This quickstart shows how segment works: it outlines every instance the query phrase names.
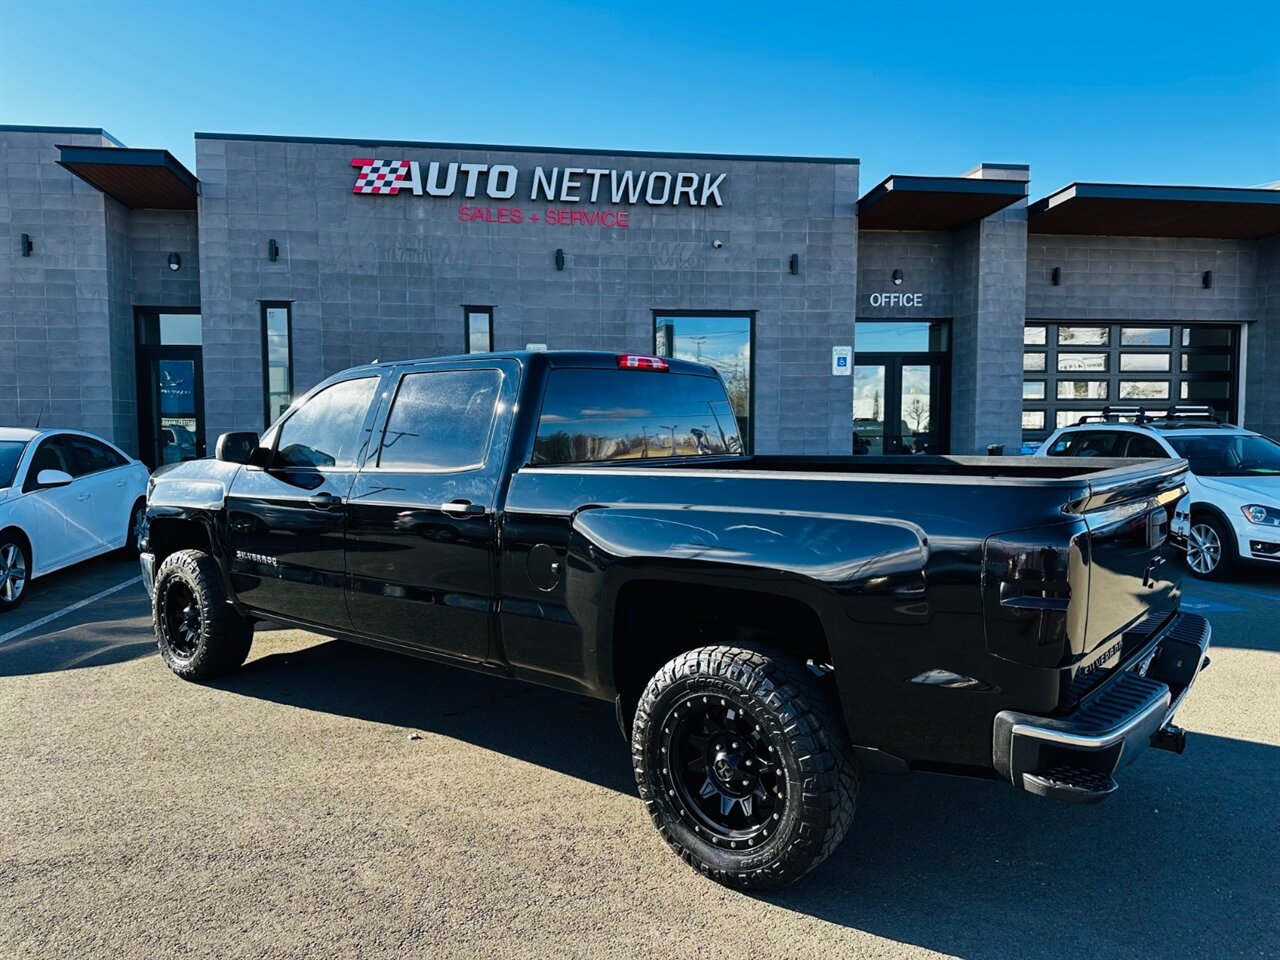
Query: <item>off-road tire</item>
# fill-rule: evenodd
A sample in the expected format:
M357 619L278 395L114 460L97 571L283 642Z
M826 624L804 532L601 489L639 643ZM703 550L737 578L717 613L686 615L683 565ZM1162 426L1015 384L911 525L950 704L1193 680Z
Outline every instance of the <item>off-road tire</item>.
M715 646L691 650L666 663L647 685L638 705L632 730L632 759L640 796L660 834L683 860L717 882L740 889L773 889L793 883L828 857L844 838L854 816L858 786L857 767L828 677L822 679L800 661L766 648ZM785 799L773 832L751 849L729 849L725 838L712 841L710 832L689 822L695 818L681 807L680 794L675 790L662 748L664 727L694 695L698 699L723 695L741 704L760 728L760 737L780 756L786 779Z
M237 612L228 601L216 563L207 553L197 550L182 550L169 555L160 566L156 576L152 608L153 626L162 658L173 673L186 680L201 681L232 671L242 665L248 654L253 640L253 623ZM188 610L198 618L184 617L183 612Z

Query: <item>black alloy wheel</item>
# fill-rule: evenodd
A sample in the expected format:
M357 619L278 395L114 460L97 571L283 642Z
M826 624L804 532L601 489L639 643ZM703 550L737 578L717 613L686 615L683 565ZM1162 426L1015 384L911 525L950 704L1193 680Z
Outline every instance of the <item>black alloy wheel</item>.
M770 826L780 819L786 793L786 775L773 746L767 742L757 721L738 699L727 696L690 694L673 707L664 726L662 750L670 762L662 771L669 795L673 788L680 801L680 814L690 828L703 831L712 842L732 849L751 848L768 837Z
M194 657L199 647L203 621L198 601L190 587L184 582L176 581L167 585L163 605L170 647L178 658L188 660Z

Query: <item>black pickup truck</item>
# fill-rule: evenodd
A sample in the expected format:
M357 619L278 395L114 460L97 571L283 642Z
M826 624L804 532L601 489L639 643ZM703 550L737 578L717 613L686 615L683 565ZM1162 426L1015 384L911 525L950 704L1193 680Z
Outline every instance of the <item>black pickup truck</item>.
M369 365L341 372L303 396L266 434L225 434L214 459L174 465L150 481L142 560L160 652L174 674L198 681L238 667L248 655L255 621L266 620L611 700L630 744L639 793L663 838L689 863L725 884L755 889L790 883L827 857L851 825L859 769L944 771L1000 780L1036 794L1083 803L1112 793L1118 768L1149 744L1181 752L1186 736L1170 722L1206 660L1210 625L1179 610L1181 571L1171 519L1184 490L1185 461L935 457L783 457L746 454L723 383L710 367L663 358L581 352L478 355Z

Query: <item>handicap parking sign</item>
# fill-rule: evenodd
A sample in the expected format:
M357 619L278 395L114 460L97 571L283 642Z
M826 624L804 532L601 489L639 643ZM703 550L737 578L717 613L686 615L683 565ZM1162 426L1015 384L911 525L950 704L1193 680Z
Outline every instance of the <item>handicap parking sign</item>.
M832 376L851 376L851 368L852 346L834 346L832 349Z

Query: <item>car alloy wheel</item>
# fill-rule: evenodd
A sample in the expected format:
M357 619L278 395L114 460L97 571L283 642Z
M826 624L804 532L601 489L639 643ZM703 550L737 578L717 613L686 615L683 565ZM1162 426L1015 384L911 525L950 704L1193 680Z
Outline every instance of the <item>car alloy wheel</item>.
M1216 530L1209 524L1199 523L1192 526L1188 543L1187 560L1192 570L1199 574L1211 574L1218 568L1222 557L1222 542Z
M26 558L22 549L18 544L10 541L0 544L0 600L7 604L16 604L24 591L28 575Z
M145 516L145 507L141 504L137 504L134 509L130 519L129 530L126 546L135 552L140 553L142 549L142 539Z

